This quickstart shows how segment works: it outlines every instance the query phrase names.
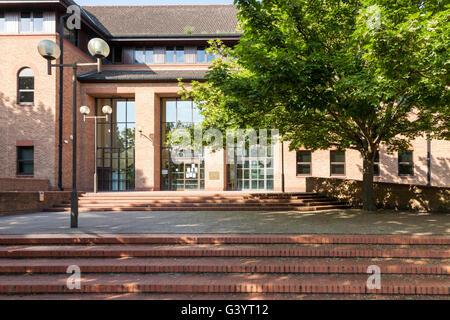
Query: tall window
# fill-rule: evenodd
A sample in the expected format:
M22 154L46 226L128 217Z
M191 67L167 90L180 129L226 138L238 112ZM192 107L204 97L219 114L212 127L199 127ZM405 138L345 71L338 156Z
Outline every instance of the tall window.
M301 151L297 151L297 175L310 175L311 173L311 151L304 150Z
M176 47L176 63L184 63L184 47Z
M97 126L98 133L97 148L98 189L102 191L119 191L134 190L135 184L135 103L134 99L119 98L115 99L96 99L96 115L103 115L102 109L104 105L108 105L112 107L113 111L108 120L104 119L98 121Z
M34 104L34 71L30 68L24 68L19 72L18 77L18 104Z
M63 32L64 39L69 42L75 46L78 46L79 44L79 38L78 29L74 28L75 29L69 29L67 26L67 17L64 21Z
M175 61L175 54L174 47L168 47L166 48L165 57L165 62L168 64L174 63Z
M413 152L411 151L407 151L405 152L399 152L398 157L398 175L401 176L412 176L413 174L414 169L413 158Z
M4 33L6 31L5 28L5 17L4 12L1 12L0 10L0 33Z
M33 32L38 33L43 31L43 13L41 12L21 12L20 17L20 32L23 33L29 33Z
M201 64L206 63L206 56L205 47L201 46L203 47L197 47L197 63Z
M17 147L17 175L33 175L34 173L34 147L30 146L26 146L28 147Z
M330 171L331 175L335 175L337 176L341 175L345 175L345 151L337 151L334 150L330 151Z
M134 63L137 64L149 64L153 63L153 49L151 48L136 48L134 51Z
M376 151L375 157L374 160L374 176L380 176L380 158L379 151Z

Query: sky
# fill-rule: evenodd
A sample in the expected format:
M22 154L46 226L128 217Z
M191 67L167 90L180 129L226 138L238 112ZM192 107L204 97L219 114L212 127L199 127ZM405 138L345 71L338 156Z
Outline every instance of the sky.
M188 5L193 4L233 4L234 0L76 0L74 1L80 5L90 5L88 6L97 5L179 5L184 4Z

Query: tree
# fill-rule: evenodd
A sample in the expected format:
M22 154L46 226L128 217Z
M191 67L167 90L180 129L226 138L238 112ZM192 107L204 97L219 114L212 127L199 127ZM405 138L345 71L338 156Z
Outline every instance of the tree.
M198 102L205 118L204 127L228 128L261 127L278 129L284 141L289 141L291 150L303 147L313 150L333 148L358 150L363 158L363 210L376 211L373 189L374 158L381 143L387 145L390 151L407 149L411 140L426 133L448 138L449 110L448 80L449 8L440 1L388 0L261 0L238 0L239 19L243 34L239 43L231 50L218 41L212 42L213 50L222 57L215 60L207 74L205 83L193 82L191 91L182 85L182 93Z

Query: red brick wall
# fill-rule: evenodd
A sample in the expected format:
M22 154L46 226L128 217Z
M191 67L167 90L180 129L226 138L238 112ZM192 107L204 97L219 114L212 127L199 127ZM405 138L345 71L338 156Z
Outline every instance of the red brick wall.
M0 191L49 191L49 181L45 179L41 179L19 178L0 178Z
M49 191L44 193L44 201L40 202L40 196L39 192L0 192L0 216L40 212L46 208L50 208L59 203L70 200L70 192Z

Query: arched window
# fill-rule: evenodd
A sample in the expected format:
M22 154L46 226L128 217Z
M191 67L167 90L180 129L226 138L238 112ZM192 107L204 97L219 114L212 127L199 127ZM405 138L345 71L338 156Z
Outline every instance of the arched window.
M18 104L34 104L34 71L30 68L23 68L18 75Z

